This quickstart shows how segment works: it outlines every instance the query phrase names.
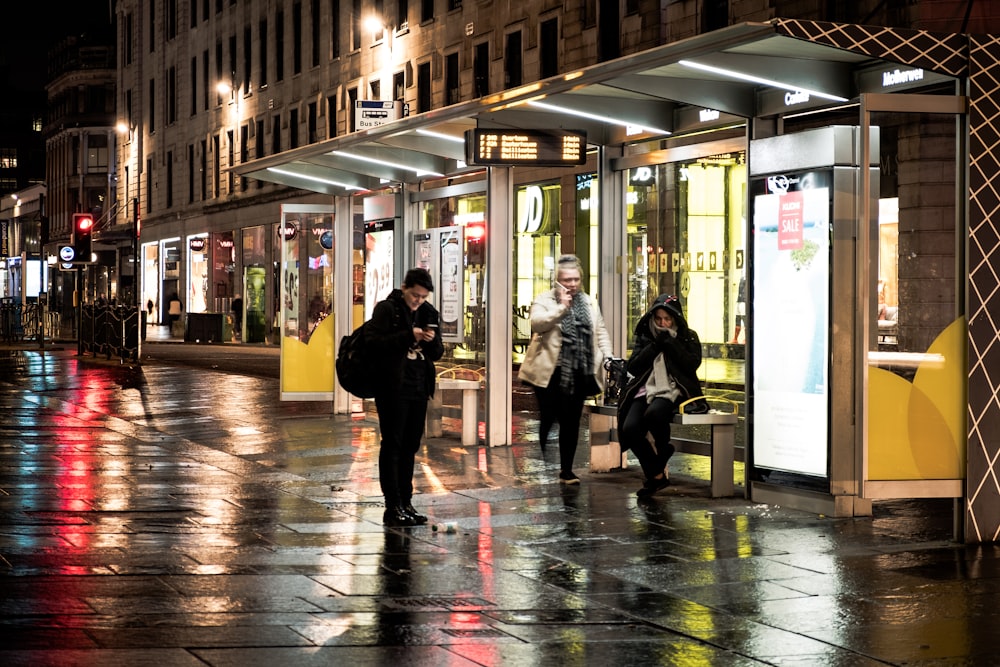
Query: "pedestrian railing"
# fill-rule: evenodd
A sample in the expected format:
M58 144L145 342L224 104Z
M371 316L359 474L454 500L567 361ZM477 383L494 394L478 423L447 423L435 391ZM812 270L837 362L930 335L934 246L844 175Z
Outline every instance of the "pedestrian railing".
M140 312L133 306L93 304L85 304L82 309L80 333L80 353L109 358L116 357L126 361L138 361L138 345L140 330Z

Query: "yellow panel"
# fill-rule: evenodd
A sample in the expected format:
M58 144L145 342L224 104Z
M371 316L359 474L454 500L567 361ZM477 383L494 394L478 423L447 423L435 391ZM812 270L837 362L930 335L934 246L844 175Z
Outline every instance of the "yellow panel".
M869 369L868 396L868 479L882 481L964 479L966 455L964 354L965 320L958 320L950 325L933 343L919 366L912 384L892 372L878 368Z
M334 316L328 316L321 321L313 331L307 344L289 337L282 337L281 363L282 392L288 393L307 392L334 392Z

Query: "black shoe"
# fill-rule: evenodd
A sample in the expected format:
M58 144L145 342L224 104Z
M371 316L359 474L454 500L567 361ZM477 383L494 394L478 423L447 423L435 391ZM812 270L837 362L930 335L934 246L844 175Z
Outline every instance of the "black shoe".
M646 480L642 488L637 491L637 496L643 499L652 497L654 494L670 485L670 480L666 476L659 478L655 478Z
M383 517L383 523L387 526L412 526L417 525L417 520L402 508L397 506L386 508Z
M407 503L401 506L402 511L411 516L414 520L416 525L425 525L428 521L428 517L417 512L411 503Z
M559 473L559 481L561 484L572 485L579 485L580 481L578 477L571 471L563 471Z

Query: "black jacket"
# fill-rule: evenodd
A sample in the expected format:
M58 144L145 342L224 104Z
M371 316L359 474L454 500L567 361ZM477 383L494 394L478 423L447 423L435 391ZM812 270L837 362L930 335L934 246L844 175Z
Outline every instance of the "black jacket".
M639 389L645 385L652 371L655 358L663 352L666 369L679 385L681 393L678 403L703 395L701 384L695 374L702 361L701 345L697 333L689 327L676 298L661 294L636 325L633 352L626 363L627 382L618 403L619 424L623 420ZM649 324L654 310L661 307L667 309L673 317L678 330L676 338L664 332L654 338ZM699 404L698 408L684 410L688 412L704 411L708 404Z
M396 391L403 382L403 368L407 353L414 341L412 327L425 328L427 324L439 323L439 312L428 302L422 303L416 311L411 311L405 301L401 290L395 288L385 299L376 304L366 332L366 346L370 358L376 366L375 371L379 378L376 384L376 393ZM420 343L425 361L426 396L433 397L436 381L436 370L433 363L443 356L443 345L439 332L432 341Z

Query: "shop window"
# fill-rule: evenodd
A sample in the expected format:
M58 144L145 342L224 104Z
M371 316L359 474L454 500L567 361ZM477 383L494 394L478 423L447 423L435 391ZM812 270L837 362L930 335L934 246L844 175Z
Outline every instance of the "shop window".
M745 155L740 152L707 157L687 162L630 169L626 203L627 207L628 291L627 326L630 337L638 320L656 296L665 292L681 296L689 323L699 334L707 357L742 358L742 345L745 339L745 220L744 201L746 189Z

